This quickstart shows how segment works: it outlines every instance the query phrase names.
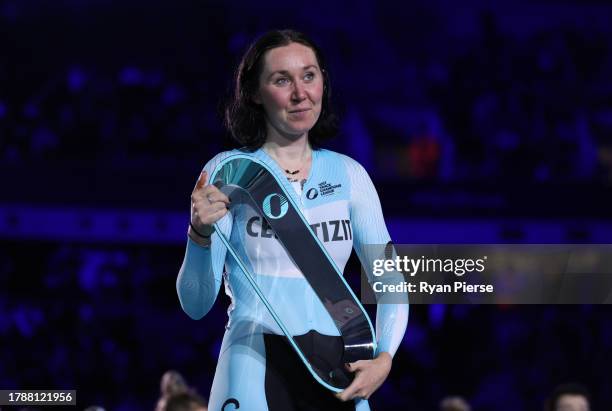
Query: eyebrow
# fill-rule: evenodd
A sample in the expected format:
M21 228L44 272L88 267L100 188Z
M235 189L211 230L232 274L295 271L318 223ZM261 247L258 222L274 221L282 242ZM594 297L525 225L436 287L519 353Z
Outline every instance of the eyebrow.
M273 72L267 77L268 81L273 75L277 74L288 75L289 73L288 71L284 70L278 70ZM317 70L321 70L315 65L307 65L309 66L305 66L301 69L304 71L312 68L316 68Z

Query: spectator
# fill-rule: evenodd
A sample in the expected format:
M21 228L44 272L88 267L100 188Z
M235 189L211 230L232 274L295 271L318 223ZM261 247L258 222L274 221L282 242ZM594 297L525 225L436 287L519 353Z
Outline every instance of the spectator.
M174 397L173 403L176 410L195 410L200 411L200 408L189 408L191 404L199 404L200 402L205 405L204 400L199 396L195 390L189 387L181 374L173 370L168 370L162 377L160 385L160 391L161 395L156 406L155 411L164 411L169 409L170 399Z
M161 396L169 396L185 392L190 390L181 374L176 371L170 370L165 373L162 377L160 385Z
M167 401L164 411L207 411L206 403L205 403L204 399L194 392L193 391L186 392L170 396Z
M545 411L590 411L590 396L588 390L583 385L576 383L567 383L558 386L553 392L546 404Z
M445 397L440 403L440 411L471 411L470 405L461 397L455 396L450 397Z

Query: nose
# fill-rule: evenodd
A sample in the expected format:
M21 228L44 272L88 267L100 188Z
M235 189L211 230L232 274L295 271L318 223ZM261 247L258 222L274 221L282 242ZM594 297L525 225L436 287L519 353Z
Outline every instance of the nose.
M294 86L292 95L292 99L296 101L302 101L307 98L306 97L306 93L304 87L304 85L299 82L294 82Z

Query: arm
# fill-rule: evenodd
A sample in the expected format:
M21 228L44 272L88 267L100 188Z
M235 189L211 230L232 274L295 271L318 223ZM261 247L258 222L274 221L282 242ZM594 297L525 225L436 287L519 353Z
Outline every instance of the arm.
M183 262L178 275L176 285L179 300L182 308L191 318L196 320L202 318L210 309L216 299L221 283L221 269L214 270L213 265L211 247L204 247L195 243L189 236Z
M377 349L375 359L358 361L347 365L348 369L356 373L355 381L341 393L337 394L338 398L344 401L357 398L367 398L380 387L390 372L392 360L401 342L407 326L409 309L407 296L394 296L393 301L403 303L389 304L377 304L376 327ZM353 239L355 250L368 275L368 280L372 282L373 274L367 269L372 267L373 259L380 258L390 241L390 237L385 224L379 199L373 183L363 167L350 158L345 157L351 184L351 205L350 209L352 226L354 235ZM400 273L392 274L387 278L395 282L402 277Z
M364 168L352 159L345 156L351 183L351 218L354 235L354 247L362 265L368 273L368 280L372 280L373 276L367 269L372 267L372 260L380 256L391 240L385 224L378 195L370 178ZM400 296L393 296L393 301L402 303L388 304L378 304L376 317L377 355L383 352L388 352L392 358L398 348L407 327L409 310L407 294ZM391 278L392 273L385 274L390 281L402 281L401 273L397 273L398 278ZM376 244L380 247L371 247Z
M193 319L200 319L209 311L216 299L221 283L223 269L226 253L225 247L220 241L216 232L208 239L200 238L190 227L183 263L178 274L176 285L177 292L182 309ZM205 189L206 177L218 163L221 156L217 156L206 165L200 177L192 194L192 223L202 223L201 219L205 214L210 216L212 206L206 198L205 192L214 191L212 187ZM215 220L227 237L231 231L232 221L223 211L224 218L217 220L219 215L213 215L210 222L205 216L207 225L198 224L199 232L209 234L210 230L201 230L207 228ZM196 199L203 196L202 201ZM214 192L217 197L221 194ZM197 203L204 203L203 207Z

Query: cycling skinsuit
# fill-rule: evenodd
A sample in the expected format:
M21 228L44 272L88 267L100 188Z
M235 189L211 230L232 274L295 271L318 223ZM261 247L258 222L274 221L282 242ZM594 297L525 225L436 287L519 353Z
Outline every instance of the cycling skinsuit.
M278 360L279 348L274 348L274 355L266 355L266 351L278 346L278 340L283 334L215 232L210 248L201 247L188 238L184 261L177 279L177 290L182 308L192 319L199 319L207 313L216 299L223 277L226 293L232 301L228 309L228 320L209 400L209 409L215 411L224 410L324 409L335 406L323 405L318 408L293 404L275 405L287 395L289 402L303 380L287 381L283 392L283 380L292 376L277 368L290 363ZM285 174L266 152L260 149L250 154L268 165L291 196L338 268L343 272L353 246L364 267L372 267L366 259L365 244L387 244L390 240L384 221L378 195L365 169L349 157L329 150L313 149L311 172L304 185L287 181ZM339 333L328 312L293 264L266 221L243 207L237 206L217 223L220 228L257 278L258 284L269 296L276 307L289 307L282 312L283 320L292 334L305 341L305 348L309 338L330 338L330 347L337 343ZM378 304L376 319L377 354L384 351L394 355L403 337L408 319L408 300L405 304ZM218 154L204 167L209 176L219 162L231 155L243 152L235 150ZM331 391L318 386L323 394L314 394L310 391L300 391L296 394L314 398L318 395L335 400ZM356 399L353 408L360 411L370 410L366 399ZM295 375L306 372L306 367L295 365ZM290 360L298 361L297 353Z

